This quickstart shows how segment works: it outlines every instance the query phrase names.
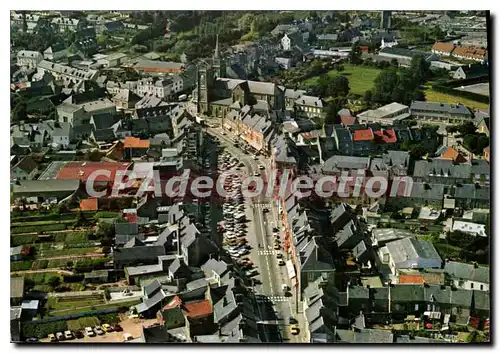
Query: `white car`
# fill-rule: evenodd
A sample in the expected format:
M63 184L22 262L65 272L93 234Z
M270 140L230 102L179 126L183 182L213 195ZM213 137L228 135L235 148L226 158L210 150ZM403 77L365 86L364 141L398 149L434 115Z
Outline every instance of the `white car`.
M86 335L89 337L94 337L95 335L95 333L91 327L86 327L85 330Z
M259 169L262 170L266 169L265 168L265 166L261 165L259 165Z

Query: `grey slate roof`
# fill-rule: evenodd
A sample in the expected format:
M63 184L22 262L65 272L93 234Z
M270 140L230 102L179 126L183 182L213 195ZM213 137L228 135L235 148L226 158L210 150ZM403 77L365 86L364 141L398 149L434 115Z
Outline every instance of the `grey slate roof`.
M410 109L411 113L413 110L422 111L427 111L432 113L439 112L444 114L459 115L466 115L471 116L472 114L467 107L461 104L452 104L435 102L431 102L413 101L411 104Z
M138 234L138 225L137 223L121 222L117 222L119 223L115 223L115 233L117 234L136 235Z
M370 159L371 158L365 157L343 156L335 155L326 160L322 168L323 171L330 172L337 172L342 170L353 169L369 169Z
M165 255L165 249L161 246L137 246L139 247L127 248L118 248L114 250L114 261L123 262L128 261L151 260L155 260L158 256Z
M489 267L478 266L477 269L474 265L470 264L463 263L451 261L446 261L444 267L444 271L452 277L467 280L475 281L485 283L489 283L489 279L490 275Z
M424 240L411 237L409 237L387 243L386 246L394 262L397 263L404 262L408 260L425 259L434 259L441 260L441 259L435 248L432 243Z
M490 309L490 293L485 291L481 291L475 290L471 292L473 292L474 304L476 310L482 310L489 311Z
M13 186L13 190L15 194L17 193L22 194L20 193L55 192L74 192L79 189L80 181L77 179L69 179L65 180L51 179L46 180L27 180L19 181L19 185L17 184Z
M413 198L423 199L430 200L443 200L445 186L442 184L434 184L418 182L414 182L411 191L410 197Z
M437 158L432 159L430 158L426 160L422 160L415 162L414 171L414 176L419 177L427 177L432 175L435 176L439 175L443 177L447 174L449 178L468 179L471 175L471 164L461 164L455 165L452 160L448 160Z

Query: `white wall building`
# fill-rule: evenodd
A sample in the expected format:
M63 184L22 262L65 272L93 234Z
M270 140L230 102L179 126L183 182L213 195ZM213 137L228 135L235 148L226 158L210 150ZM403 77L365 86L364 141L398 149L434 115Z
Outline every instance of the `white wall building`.
M17 65L21 67L25 67L29 69L36 68L39 63L43 60L43 56L40 52L34 51L22 50L17 53Z
M179 75L174 75L166 78L159 79L155 81L153 78L149 78L143 79L138 81L136 90L136 94L142 97L146 95L152 95L162 99L165 99L174 95L182 91L183 87L183 78Z

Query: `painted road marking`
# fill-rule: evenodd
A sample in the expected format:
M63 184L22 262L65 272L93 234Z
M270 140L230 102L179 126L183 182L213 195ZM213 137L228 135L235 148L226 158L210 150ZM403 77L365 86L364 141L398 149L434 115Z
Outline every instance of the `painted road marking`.
M280 251L274 250L258 250L257 254L260 255L275 255Z

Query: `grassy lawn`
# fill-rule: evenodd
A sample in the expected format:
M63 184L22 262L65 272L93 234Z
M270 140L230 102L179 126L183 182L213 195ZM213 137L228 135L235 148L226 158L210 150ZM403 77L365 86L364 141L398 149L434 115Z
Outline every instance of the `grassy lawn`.
M344 70L340 73L348 78L350 87L350 93L358 94L363 96L366 90L369 90L373 88L373 82L379 74L381 70L375 68L364 66L358 66L350 64L344 64ZM309 80L304 81L306 86L310 86L315 84L319 77L318 76L307 79ZM339 74L336 70L332 70L328 74L331 78Z
M58 298L52 297L48 299L48 303L49 310L62 310L74 308L76 309L84 307L97 305L105 303L102 298L91 297L83 299L71 300L58 300Z
M453 257L458 258L460 253L461 249L461 248L451 245L444 243L434 243L434 245L439 254L442 258Z
M59 250L56 249L52 250L43 250L43 257L52 257L70 255L78 255L97 252L96 251L100 248L98 247L87 247L83 248L67 248Z
M112 303L108 304L100 305L95 304L95 309L89 308L82 308L82 305L79 305L79 307L74 307L74 310L63 311L57 312L50 312L49 311L48 316L57 316L74 314L96 310L103 309L107 309L125 307L130 307L138 304L142 301L138 299L135 300L121 303Z
M478 102L468 99L451 95L444 93L434 91L428 87L425 91L426 100L428 101L448 103L460 103L465 105L469 107L481 109L488 109L489 105L484 103Z

